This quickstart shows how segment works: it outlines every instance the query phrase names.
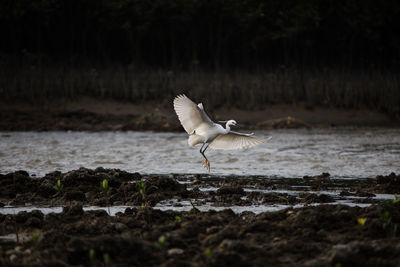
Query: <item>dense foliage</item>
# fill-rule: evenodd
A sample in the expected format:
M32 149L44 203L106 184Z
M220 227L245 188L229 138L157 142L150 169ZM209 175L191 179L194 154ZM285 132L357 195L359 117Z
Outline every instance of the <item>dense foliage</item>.
M7 58L29 60L34 64L60 62L75 65L84 63L104 65L112 63L128 65L134 68L148 67L182 69L202 68L211 70L220 69L256 69L273 67L279 65L318 66L375 67L383 69L396 67L400 60L400 2L395 0L378 1L374 0L274 0L265 1L257 0L151 0L1 0L0 5L0 28L1 32L0 57Z

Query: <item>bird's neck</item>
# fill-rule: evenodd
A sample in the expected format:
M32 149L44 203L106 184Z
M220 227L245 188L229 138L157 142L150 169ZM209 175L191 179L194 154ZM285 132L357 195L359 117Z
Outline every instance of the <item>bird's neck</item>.
M227 122L226 124L226 128L225 129L226 133L229 133L231 129L230 128L229 124Z

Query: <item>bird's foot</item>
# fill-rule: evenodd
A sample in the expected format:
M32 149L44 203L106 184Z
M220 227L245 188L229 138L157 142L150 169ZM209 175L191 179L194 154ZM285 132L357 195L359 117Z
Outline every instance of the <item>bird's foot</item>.
M204 161L204 165L206 169L210 172L210 163L206 158Z

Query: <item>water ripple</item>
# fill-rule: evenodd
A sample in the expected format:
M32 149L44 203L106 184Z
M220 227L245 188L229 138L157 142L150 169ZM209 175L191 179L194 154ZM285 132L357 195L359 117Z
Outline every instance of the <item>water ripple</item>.
M267 143L248 150L231 151L207 150L207 156L211 163L211 173L219 175L263 175L271 177L301 177L305 175L316 175L327 171L334 177L364 178L392 172L400 173L400 129L360 128L330 128L328 129L298 130L279 130L255 133L260 137L269 136L274 137ZM198 151L198 147L190 149L187 145L187 135L183 133L121 132L2 132L0 140L0 172L5 173L22 169L38 176L56 170L67 171L81 167L95 168L99 166L110 168L119 168L130 172L157 173L205 173L206 171L202 165L202 158Z

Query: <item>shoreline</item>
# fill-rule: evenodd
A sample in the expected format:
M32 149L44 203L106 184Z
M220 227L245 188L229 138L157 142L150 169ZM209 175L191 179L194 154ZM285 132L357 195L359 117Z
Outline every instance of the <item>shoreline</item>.
M171 103L164 104L152 102L144 104L136 104L108 99L83 98L76 101L64 101L58 100L50 102L48 101L41 104L18 104L2 103L0 110L0 131L63 131L67 130L78 131L144 131L148 130L166 132L171 132L183 131L176 116ZM240 110L236 108L228 108L223 106L216 109L205 107L211 118L216 121L233 118L251 130L268 130L286 128L321 128L340 126L369 127L400 127L400 121L391 118L387 115L379 112L366 109L350 109L319 107L310 107L302 104L294 105L285 105L273 105L260 110Z

